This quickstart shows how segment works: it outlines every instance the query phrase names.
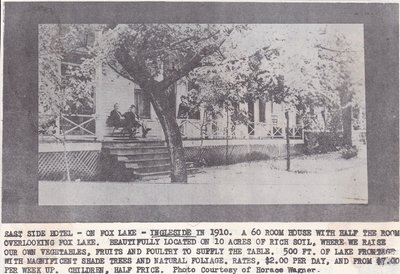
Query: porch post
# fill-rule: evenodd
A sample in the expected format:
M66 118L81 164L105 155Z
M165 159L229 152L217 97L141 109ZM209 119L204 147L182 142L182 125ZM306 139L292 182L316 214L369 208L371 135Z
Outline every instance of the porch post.
M254 123L253 121L254 127L253 125L254 131L254 136L260 136L261 131L257 129L257 123L260 122L259 119L259 105L260 99L256 99L254 103L254 119L253 117Z
M286 170L289 171L290 171L290 133L289 116L289 111L287 110L285 111L286 127L286 131L285 129L286 135L286 158Z
M103 90L102 71L102 64L100 64L96 67L95 94L95 132L97 140L103 141L104 137L105 127L105 122L103 117L102 116L104 112L102 108L102 104L101 102L103 97L102 94Z
M100 141L104 139L104 131L105 123L103 123L104 119L102 119L102 104L101 104L103 88L103 65L101 61L100 64L97 64L95 70L95 98L94 102L95 112L95 133L96 139ZM99 28L95 30L95 43L98 44L102 37L102 32L101 28Z

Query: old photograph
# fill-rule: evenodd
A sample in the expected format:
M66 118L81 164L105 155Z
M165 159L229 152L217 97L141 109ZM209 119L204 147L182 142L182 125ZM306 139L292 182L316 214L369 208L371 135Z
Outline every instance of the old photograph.
M39 136L38 175L40 205L191 205L235 204L368 204L366 119L363 24L103 24L40 24L38 36L39 107L38 128Z

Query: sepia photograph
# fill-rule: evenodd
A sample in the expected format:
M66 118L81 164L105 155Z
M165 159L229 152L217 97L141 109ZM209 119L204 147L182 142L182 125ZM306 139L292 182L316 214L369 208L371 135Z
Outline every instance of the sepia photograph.
M0 216L1 273L384 273L400 273L399 182L399 7L397 3L296 2L104 1L100 2L84 1L23 2L6 0L1 6L3 18L0 40L2 120L2 165Z
M368 204L367 147L364 46L364 24L142 24L39 24L38 32L38 205L231 205Z
M3 67L3 126L2 223L219 222L390 222L399 221L399 120L398 5L371 3L278 3L92 2L10 2L4 4Z

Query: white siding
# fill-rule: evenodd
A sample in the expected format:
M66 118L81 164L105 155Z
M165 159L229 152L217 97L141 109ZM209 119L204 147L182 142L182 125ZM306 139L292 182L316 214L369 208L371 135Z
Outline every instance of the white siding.
M106 127L106 122L107 118L112 110L115 103L119 103L120 108L120 112L123 113L127 111L130 105L134 104L134 83L120 76L110 68L104 65L102 71L97 80L96 91L96 134L100 140L104 135L109 133L110 129Z
M97 76L96 95L96 134L100 140L103 139L103 136L110 133L112 129L106 126L106 120L112 110L115 103L119 103L121 114L128 110L129 106L133 104L137 105L137 102L134 102L134 90L140 88L132 82L120 76L107 66L104 66L101 71ZM272 116L277 117L277 127L285 127L286 123L283 106L279 104L273 103L273 112L271 106L271 102L266 102L265 111L265 123L259 123L259 104L257 100L254 104L254 116L255 128L254 135L262 137L268 134L273 123ZM145 120L145 124L152 129L149 133L149 137L155 137L163 139L164 135L160 124L152 106L151 108L151 119ZM176 111L180 103L180 97L183 95L188 96L188 82L184 79L177 82L176 91ZM218 132L214 132L221 138L225 135L226 123L226 113L223 113L223 116L215 119L215 121L218 126ZM190 121L193 123L199 124L191 129L189 124L185 130L188 138L200 138L200 131L199 129L201 121ZM235 132L236 138L248 138L248 129L247 125L237 125ZM296 126L296 119L295 112L290 112L290 127ZM207 124L207 130L208 134L214 131L211 124ZM247 111L247 104L242 104L240 108ZM231 121L229 127L231 128L232 124ZM204 117L201 114L201 119Z

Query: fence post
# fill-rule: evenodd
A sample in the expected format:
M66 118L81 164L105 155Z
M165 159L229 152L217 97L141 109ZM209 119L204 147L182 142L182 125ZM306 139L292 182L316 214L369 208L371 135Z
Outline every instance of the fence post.
M60 115L62 114L56 116L56 134L59 135L61 131L60 126L61 126L60 119Z
M287 171L290 171L290 135L289 118L289 112L287 111L285 112L286 124L286 141L287 159L286 163L287 165Z

